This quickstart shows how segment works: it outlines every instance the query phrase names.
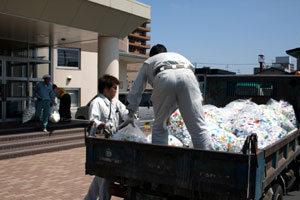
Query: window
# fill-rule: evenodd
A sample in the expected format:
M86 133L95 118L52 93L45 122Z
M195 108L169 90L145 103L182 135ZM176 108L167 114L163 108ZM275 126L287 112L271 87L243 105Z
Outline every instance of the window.
M142 98L139 106L142 107L148 107L152 106L151 95L151 93L143 93L142 96Z
M57 51L57 65L58 67L62 67L75 68L80 69L80 49L74 49L58 48Z
M79 107L80 103L80 90L79 88L73 89L68 89L70 88L66 89L65 90L70 94L71 98L71 107Z
M153 106L152 103L151 97L151 93L146 93L146 92L142 94L141 102L140 102L139 106L142 107L149 107ZM121 94L120 92L119 97L119 99L123 104L127 106L130 103L127 100L128 93L123 93Z
M271 97L269 96L274 96L276 93L276 84L271 82L228 82L227 92L229 96L242 96L249 97L264 96Z

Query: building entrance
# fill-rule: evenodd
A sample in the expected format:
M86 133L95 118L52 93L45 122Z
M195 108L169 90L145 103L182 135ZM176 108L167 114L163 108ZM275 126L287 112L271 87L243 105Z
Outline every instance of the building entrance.
M33 89L35 85L39 82L44 74L50 74L50 63L49 59L45 60L38 58L18 57L4 56L0 56L0 85L1 83L0 92L0 122L17 121L21 120L23 111L28 105L31 100L33 93Z

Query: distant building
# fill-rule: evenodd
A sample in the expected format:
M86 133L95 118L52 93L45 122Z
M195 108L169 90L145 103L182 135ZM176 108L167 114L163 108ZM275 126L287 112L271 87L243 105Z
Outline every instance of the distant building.
M294 70L294 63L293 65L290 61L290 57L288 56L279 56L275 58L275 63L273 63L270 65L265 65L264 64L262 72L261 70L260 72L260 68L254 68L254 73L255 75L264 74L262 75L269 74L280 74L282 75L287 74L291 74Z
M268 74L277 75L286 75L291 73L285 71L285 70L280 67L267 67L269 68L264 68L262 72L260 72L260 68L254 68L254 74L257 75L264 75Z
M285 70L285 71L290 72L294 71L294 64L291 63L290 56L280 56L276 57L276 62L273 64L276 65L279 67L279 66Z
M286 53L291 56L296 58L297 60L297 65L295 70L300 71L300 48L294 48L296 49L287 50Z

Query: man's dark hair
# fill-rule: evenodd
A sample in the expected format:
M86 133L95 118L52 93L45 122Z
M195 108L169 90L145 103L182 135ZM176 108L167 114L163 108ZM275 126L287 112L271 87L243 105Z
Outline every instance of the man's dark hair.
M150 55L149 53L150 57L151 57L155 55L160 53L167 52L167 50L165 46L161 44L156 44L158 45L153 46L150 51Z
M55 89L57 88L57 85L55 84L53 84L52 88Z
M103 92L106 87L109 89L115 84L118 85L120 84L120 82L116 77L109 75L105 74L107 75L102 76L104 77L99 78L98 83L98 90L100 93L104 93Z

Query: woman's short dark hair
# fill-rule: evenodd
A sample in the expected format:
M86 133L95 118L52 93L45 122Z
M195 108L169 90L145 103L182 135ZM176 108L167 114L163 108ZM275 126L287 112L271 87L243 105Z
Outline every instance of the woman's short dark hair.
M55 89L57 88L57 85L55 84L53 84L52 88Z
M118 85L120 84L120 82L116 77L109 75L105 74L107 75L102 76L104 77L99 78L98 83L98 90L100 93L104 93L103 92L106 87L109 89L115 84Z
M149 53L150 57L151 57L155 55L160 53L167 52L167 50L165 46L161 44L156 44L158 45L153 46L150 51L150 55Z

